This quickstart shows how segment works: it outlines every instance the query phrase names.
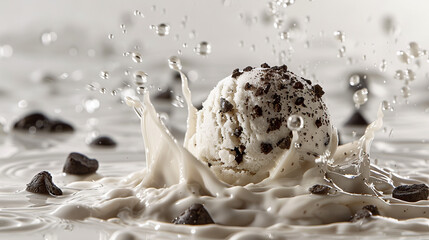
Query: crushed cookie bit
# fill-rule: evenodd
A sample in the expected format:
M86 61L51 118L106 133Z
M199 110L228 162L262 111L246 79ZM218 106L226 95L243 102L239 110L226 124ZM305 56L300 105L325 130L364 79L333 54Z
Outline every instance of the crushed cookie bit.
M314 91L316 95L316 97L321 98L324 94L326 92L324 92L322 87L318 84L317 83L314 87Z
M304 102L304 98L302 97L298 97L295 102L295 105L299 105L298 106L303 104Z
M270 118L272 119L268 119L268 121L269 125L267 130L266 132L268 133L272 131L274 131L280 129L282 122L281 118Z
M277 142L277 146L282 149L290 149L291 143L291 137L289 136L286 137L281 139Z
M375 205L366 205L361 208L369 211L373 214L371 215L380 215L380 213L377 206Z
M315 124L318 129L321 125L322 127L322 122L320 118L318 118L317 120L316 118Z
M247 82L244 87L244 90L248 91L249 90L253 90L255 87L251 84L248 82Z
M246 148L244 145L240 145L239 148L240 152L244 154L246 154L244 152Z
M234 70L231 77L236 79L242 74L244 73L242 72L240 72L238 68Z
M250 66L247 67L243 69L244 72L248 72L252 70L253 68Z
M283 65L279 67L279 70L286 72L287 72L288 68L286 65Z
M243 154L239 149L240 148L235 147L234 150L235 154L235 158L234 160L238 163L236 164L240 164L243 160L243 156L244 152Z
M302 78L307 84L312 85L312 82L310 80Z
M262 116L263 112L261 107L257 105L253 108L253 115L254 117L258 117Z
M270 68L270 67L267 63L263 63L262 65L261 63L261 67L264 68Z
M280 95L276 94L274 94L273 97L273 108L275 112L280 112L281 110L282 105L281 104L281 99Z
M298 89L303 89L303 84L300 82L295 82L293 86L293 88Z
M207 163L209 168L213 165L209 162Z
M237 127L234 131L233 135L237 137L241 137L240 136L242 133L243 129L240 125L239 127Z
M220 106L221 110L219 110L223 113L225 113L229 112L233 109L233 105L227 100L223 98L220 98Z
M325 195L329 193L329 191L331 188L330 186L321 184L317 184L313 185L310 189L309 187L309 192L313 194Z
M264 90L262 87L260 87L256 90L255 95L255 96L259 96L263 94Z
M326 135L326 139L324 143L325 146L329 146L328 145L330 141L330 136L327 132Z
M262 153L266 154L270 153L273 149L272 145L268 143L261 143L260 148Z
M264 89L264 93L267 94L269 92L271 85L270 83L269 83L265 85Z

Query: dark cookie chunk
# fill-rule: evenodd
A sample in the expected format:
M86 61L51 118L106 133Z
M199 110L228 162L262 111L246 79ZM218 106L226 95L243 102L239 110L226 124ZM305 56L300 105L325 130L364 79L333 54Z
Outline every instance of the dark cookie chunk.
M293 86L293 88L298 89L303 89L304 86L303 85L301 82L295 82Z
M99 147L115 147L117 144L113 139L107 136L99 136L91 141L90 146Z
M155 99L162 100L164 100L169 101L173 99L173 95L171 91L172 91L171 88L168 88L163 91L159 93L155 96Z
M262 153L266 154L270 153L273 149L272 145L268 143L261 143L260 148Z
M264 93L267 94L269 92L271 85L270 83L269 83L265 85L264 89Z
M251 84L248 82L247 82L244 87L244 88L246 91L251 90L253 90L255 87Z
M26 191L43 194L49 194L55 196L62 195L62 190L55 185L52 180L52 177L50 173L46 171L42 171L35 175L29 184L27 184Z
M262 65L261 63L261 67L264 68L270 68L270 67L267 63L263 63Z
M307 84L312 85L312 82L310 80L302 78Z
M326 92L324 92L322 87L320 85L316 84L314 87L314 90L316 97L321 98L324 94Z
M242 133L243 129L240 125L239 127L237 127L234 131L233 135L237 137L240 137Z
M379 211L377 206L373 205L367 205L361 208L369 211L373 214L372 215L376 216L374 215L380 215Z
M76 152L72 152L68 156L63 168L63 172L71 174L79 175L95 173L97 170L99 165L97 160L95 159L91 159L84 155Z
M322 126L322 122L320 118L318 118L317 120L316 118L315 124L317 128L321 127Z
M242 72L240 72L238 68L234 70L231 77L236 79L242 74L244 73Z
M282 149L290 149L291 141L291 137L289 136L281 139L277 142L277 146Z
M220 106L221 110L219 110L223 113L226 113L231 111L232 110L234 106L227 100L223 98L220 98Z
M235 162L236 160L237 164L240 164L243 160L243 158L244 152L241 152L239 148L235 147L234 149L235 157Z
M356 222L363 219L367 219L371 217L373 215L372 212L366 209L361 209L359 210L350 218L350 222Z
M264 88L260 87L258 88L257 88L255 92L255 96L261 96L264 92Z
M177 224L197 225L214 224L214 222L210 215L207 211L202 204L194 204L190 207L184 212L173 220L172 223Z
M73 126L72 126L69 124L60 120L52 120L50 123L49 131L54 133L58 133L73 132L74 130Z
M326 134L326 138L325 139L324 146L328 146L328 145L330 142L331 138L329 134L327 132Z
M280 95L276 94L274 94L273 97L273 108L275 112L280 112L282 107L281 103L281 99Z
M310 189L309 187L309 192L313 194L324 195L328 194L331 188L330 186L326 185L318 184L313 185Z
M347 126L358 126L365 127L369 124L368 122L359 111L355 111L352 116L348 119L344 125Z
M37 112L33 113L32 113L25 116L19 120L14 124L14 129L19 130L27 130L27 132L30 128L34 128L37 131L49 129L50 125L50 120L44 114Z
M400 199L404 201L411 202L416 202L422 200L427 200L429 193L429 189L427 185L425 184L414 184L410 185L401 185L395 188L392 193L392 197L395 198Z
M274 131L280 129L282 123L282 119L280 118L270 118L272 119L268 119L268 121L269 125L267 130L266 132L268 133L272 131Z
M298 97L295 101L295 105L302 105L304 102L304 98L302 97Z
M263 113L262 108L257 105L253 108L253 117L256 117L254 118L262 116Z
M252 70L253 68L250 66L247 67L243 69L244 72L248 72Z

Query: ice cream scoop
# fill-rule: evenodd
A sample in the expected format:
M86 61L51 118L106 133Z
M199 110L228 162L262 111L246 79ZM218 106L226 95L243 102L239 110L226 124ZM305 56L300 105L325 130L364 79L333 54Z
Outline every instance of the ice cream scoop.
M230 184L242 185L259 182L269 176L269 171L275 167L279 157L286 151L295 147L300 161L312 160L336 148L337 144L336 132L331 125L330 116L322 99L324 92L320 84L312 85L311 81L298 76L288 70L286 65L271 67L264 63L260 68L245 67L242 72L237 69L231 75L220 81L210 93L201 110L197 112L196 129L188 145L188 149L200 160L206 162L210 168L221 180ZM296 143L292 146L292 132L287 125L287 118L292 115L301 116L304 121L304 127L298 132L299 137Z

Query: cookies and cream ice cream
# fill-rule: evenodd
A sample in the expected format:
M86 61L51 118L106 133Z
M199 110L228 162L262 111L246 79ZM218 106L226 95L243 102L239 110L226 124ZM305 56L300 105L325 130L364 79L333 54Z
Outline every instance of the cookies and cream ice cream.
M324 92L319 84L314 85L309 81L289 71L285 65L272 67L264 64L259 68L247 67L241 71L237 69L231 75L220 81L210 93L207 99L203 104L203 109L197 112L196 129L188 147L197 159L206 162L213 172L222 180L228 183L242 185L259 182L269 176L269 170L273 168L281 155L292 147L296 147L299 154L300 161L313 160L321 155L329 155L337 146L336 132L331 125L330 117L325 104L322 99ZM295 146L291 146L292 140L292 132L287 125L287 119L292 115L297 115L302 117L304 121L304 128L298 132L299 137Z

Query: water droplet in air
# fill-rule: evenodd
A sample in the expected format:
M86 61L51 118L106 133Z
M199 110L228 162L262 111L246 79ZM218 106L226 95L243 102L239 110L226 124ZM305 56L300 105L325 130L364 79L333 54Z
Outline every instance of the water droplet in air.
M101 71L99 75L100 77L100 78L104 79L108 79L110 75L109 72L105 71Z
M357 74L355 74L351 76L349 80L350 87L351 86L356 86L360 84L360 76Z
M279 18L275 19L274 24L274 28L278 29L282 28L282 27L284 23L285 22L281 19L277 19Z
M290 115L287 120L287 126L290 130L295 131L300 131L304 126L304 121L302 117L298 115Z
M390 103L388 101L384 100L383 102L382 100L382 109L385 111L391 111L392 109Z
M417 43L415 42L410 42L409 45L409 49L410 55L416 58L422 55L422 52L421 52L419 47Z
M353 100L355 104L356 108L359 108L361 104L362 105L365 104L368 100L368 92L367 88L363 88L361 89L356 91L353 95Z
M176 56L171 56L168 60L168 62L170 69L175 70L181 70L182 68L181 62L180 58L179 58Z
M182 97L180 96L176 96L175 100L172 103L172 105L178 108L183 108L184 106L184 101Z
M125 24L120 24L120 28L123 29L125 29L126 25L125 27Z
M168 24L162 23L155 27L155 29L156 33L160 36L164 36L169 35L170 30L170 26Z
M416 75L414 71L410 69L407 69L405 72L405 79L409 81L411 81L415 80Z
M410 64L411 60L407 53L403 51L397 51L397 55L400 61L407 64Z
M211 53L212 48L211 46L208 42L204 41L200 42L195 48L194 51L199 55L205 56Z
M147 82L147 78L148 76L145 72L141 71L136 71L135 73L134 71L133 78L136 85L142 85L146 83Z
M41 37L41 41L43 45L47 46L52 44L53 43L57 40L57 34L54 32L45 32L43 33L42 33Z
M84 100L83 105L84 109L89 113L92 113L96 111L100 108L100 103L98 99L92 98L88 98Z
M0 46L0 58L8 58L12 56L13 54L13 48L9 45L2 45L4 46Z
M111 93L112 96L116 96L117 94L117 90L112 90Z
M397 70L395 73L395 79L402 80L406 79L405 78L405 74L404 71L400 70Z
M131 55L132 59L135 63L141 63L143 60L141 54L137 52L133 52Z
M335 39L339 40L340 42L344 42L345 40L345 34L341 31L335 31L333 35L334 35Z
M346 47L344 46L342 46L338 51L337 57L341 58L345 56L346 51Z
M134 12L134 16L140 17L144 17L144 15L142 14L143 13L138 10L135 10Z
M108 37L108 39L114 39L114 34L109 34Z
M105 94L107 90L106 88L101 88L100 91L101 94Z
M279 35L280 39L285 40L291 39L290 38L290 32L288 31L284 31L286 32L280 32Z

